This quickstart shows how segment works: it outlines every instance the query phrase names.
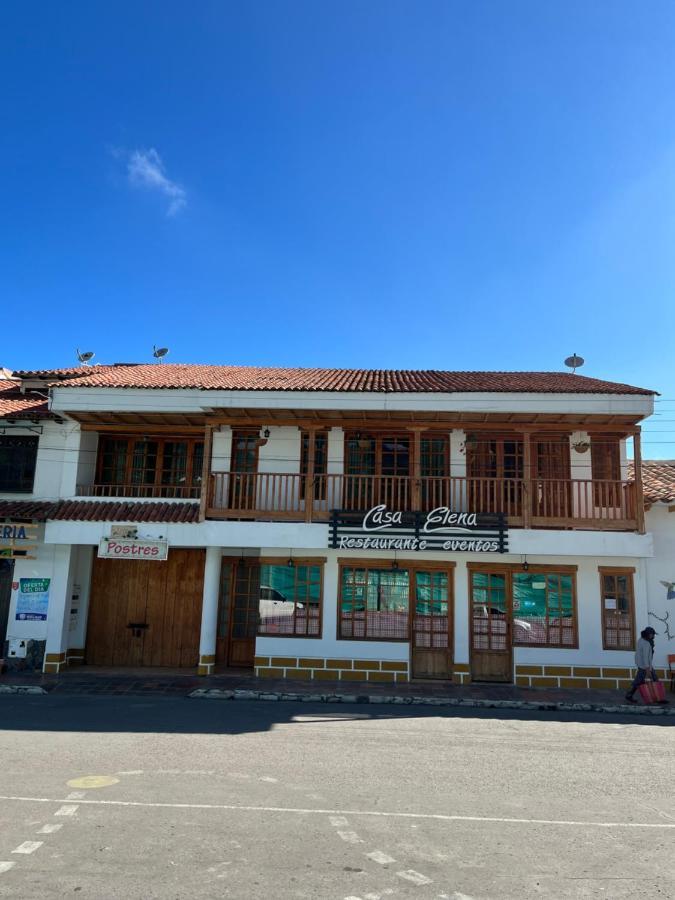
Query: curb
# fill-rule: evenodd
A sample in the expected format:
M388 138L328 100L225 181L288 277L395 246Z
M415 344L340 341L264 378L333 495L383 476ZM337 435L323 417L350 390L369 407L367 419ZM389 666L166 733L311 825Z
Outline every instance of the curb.
M590 712L617 713L644 716L675 716L675 708L660 706L611 705L603 704L541 701L497 700L464 698L381 695L345 694L313 694L240 690L210 689L206 688L193 691L186 696L192 699L223 700L291 701L307 702L410 705L442 706L451 707L578 712Z
M0 684L0 694L46 694L47 692L41 686L27 685L4 685Z

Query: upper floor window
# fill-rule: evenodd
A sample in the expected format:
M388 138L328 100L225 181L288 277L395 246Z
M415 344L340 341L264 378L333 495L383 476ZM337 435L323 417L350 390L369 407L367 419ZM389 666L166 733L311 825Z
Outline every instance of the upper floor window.
M31 493L33 489L38 443L38 437L5 436L0 436L0 492Z
M181 496L190 497L199 496L203 461L203 441L194 439L136 438L115 438L103 437L100 444L98 463L98 484L128 487L130 496Z

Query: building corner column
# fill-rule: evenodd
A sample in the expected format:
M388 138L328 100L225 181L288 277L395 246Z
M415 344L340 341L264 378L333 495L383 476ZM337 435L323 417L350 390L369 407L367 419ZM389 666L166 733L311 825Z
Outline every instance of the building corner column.
M72 560L74 547L70 545L55 545L54 550L54 558L47 616L47 633L43 669L45 674L58 674L66 667L68 647L70 616L70 598L72 590L73 574Z
M202 606L198 675L212 675L215 668L216 656L217 621L220 590L221 557L222 552L220 547L207 547L206 552Z

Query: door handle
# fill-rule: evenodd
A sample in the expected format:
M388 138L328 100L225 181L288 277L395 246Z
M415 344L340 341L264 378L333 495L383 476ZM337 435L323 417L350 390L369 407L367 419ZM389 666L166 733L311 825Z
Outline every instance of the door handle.
M146 623L128 623L127 628L132 629L133 635L134 637L138 637L142 636L142 632L148 629L149 625Z

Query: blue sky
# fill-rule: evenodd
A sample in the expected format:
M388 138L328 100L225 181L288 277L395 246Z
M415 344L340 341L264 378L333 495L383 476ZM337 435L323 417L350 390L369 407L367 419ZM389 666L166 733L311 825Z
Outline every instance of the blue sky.
M22 368L73 364L76 347L96 351L96 362L150 361L153 343L170 347L169 361L355 367L556 370L573 350L587 358L584 373L654 388L663 394L645 437L645 456L675 457L675 374L671 359L675 273L675 4L538 0L274 2L186 2L44 3L9 0L0 9L0 81L2 88L0 287L6 332L0 346L0 365Z

